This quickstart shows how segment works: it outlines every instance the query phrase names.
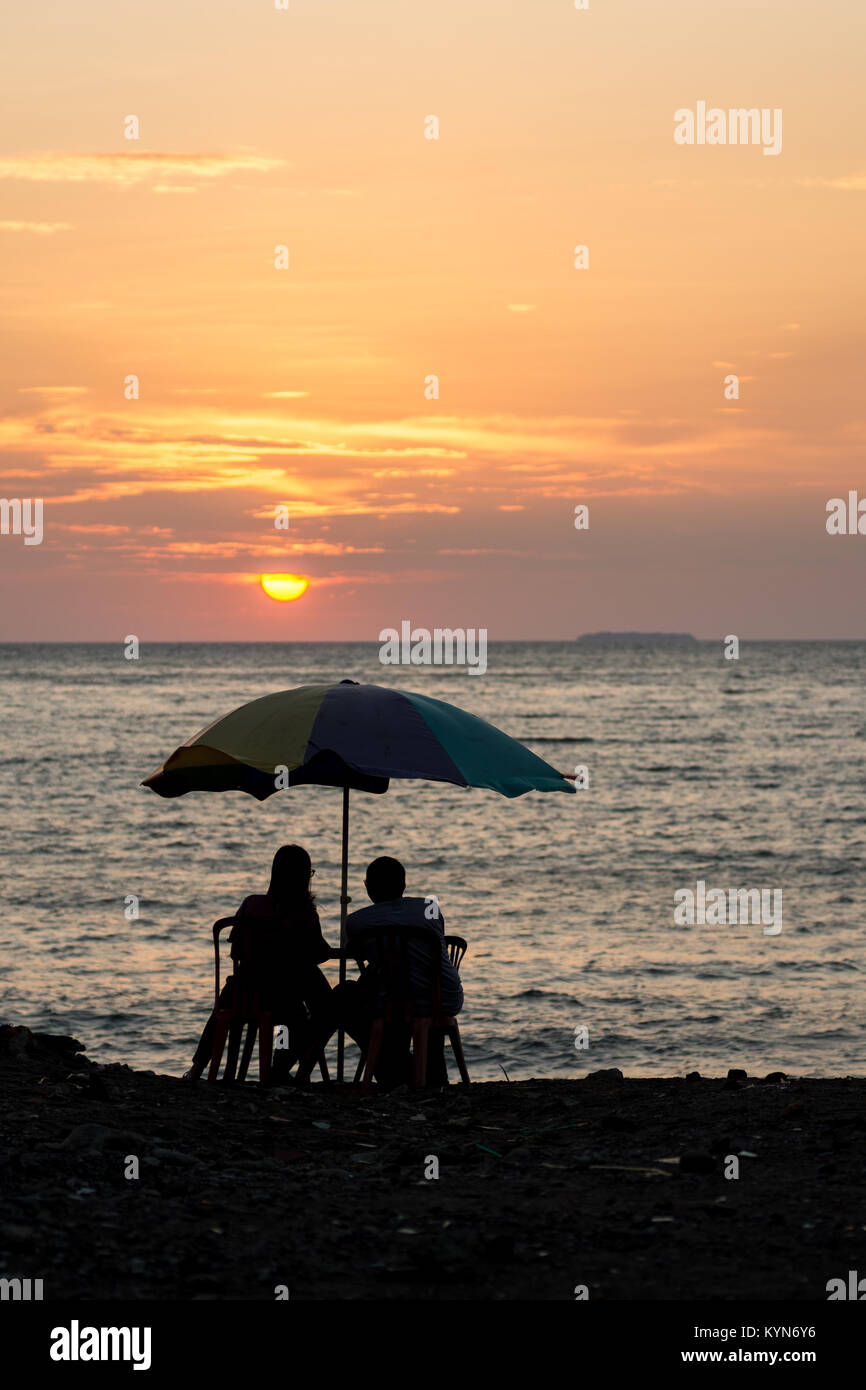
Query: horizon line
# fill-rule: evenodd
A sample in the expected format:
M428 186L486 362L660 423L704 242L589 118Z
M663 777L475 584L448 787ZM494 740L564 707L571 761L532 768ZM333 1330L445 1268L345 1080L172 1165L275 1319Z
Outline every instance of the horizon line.
M271 645L275 646L352 645L360 647L375 647L379 645L379 638L367 639L333 638L327 639L291 638L228 639L175 638L150 637L139 639L142 644L157 645ZM24 639L0 638L0 647L41 646L106 646L123 645L125 638L47 639L32 638ZM740 643L853 643L866 643L866 635L854 637L745 637L737 635ZM575 644L584 636L596 636L594 632L573 637L529 638L488 638L488 644L534 645ZM611 631L610 635L621 640L623 645L640 642L641 638L660 635L653 632L628 634ZM726 637L694 637L690 634L676 634L702 644L724 642ZM599 641L598 646L607 645ZM663 641L655 645L664 646Z

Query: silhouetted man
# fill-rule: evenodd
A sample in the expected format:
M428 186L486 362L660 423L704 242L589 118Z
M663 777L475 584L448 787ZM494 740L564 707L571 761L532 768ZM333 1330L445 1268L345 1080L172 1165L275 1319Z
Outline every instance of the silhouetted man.
M399 930L405 927L418 928L438 941L441 964L441 1007L444 1014L457 1014L463 1005L463 991L458 972L450 960L444 938L444 921L436 897L404 897L406 879L404 866L397 860L386 856L375 860L368 866L364 883L372 904L349 915L346 926L346 949L358 952L362 959L369 959L361 934L367 929L377 927ZM378 987L375 968L371 966L359 980L346 987L345 1005L342 1010L345 1028L364 1049L368 1045ZM418 1017L429 1012L432 1000L432 963L430 945L413 931L407 934L406 946L410 990L414 1011ZM409 1028L394 1023L386 1031L382 1060L377 1072L381 1084L398 1084L412 1076L407 1064ZM428 1085L447 1084L443 1032L435 1030L430 1033L428 1052Z

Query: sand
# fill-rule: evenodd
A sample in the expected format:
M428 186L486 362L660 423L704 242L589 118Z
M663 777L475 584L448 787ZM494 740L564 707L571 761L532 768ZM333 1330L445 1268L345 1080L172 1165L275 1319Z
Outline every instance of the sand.
M571 1080L529 1080L366 1095L314 1083L309 1089L211 1086L87 1060L78 1041L0 1027L0 1276L43 1278L45 1299L273 1300L281 1287L293 1299L573 1300L583 1287L591 1300L827 1300L826 1283L866 1264L865 1080L782 1077L629 1079L611 1071ZM738 1157L739 1177L725 1177L728 1156Z

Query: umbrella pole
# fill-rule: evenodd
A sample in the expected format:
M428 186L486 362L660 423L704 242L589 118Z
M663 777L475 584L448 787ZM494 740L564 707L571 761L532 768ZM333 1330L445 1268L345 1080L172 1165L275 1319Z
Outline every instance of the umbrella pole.
M339 967L339 982L342 986L346 980L346 959L344 954L346 943L346 924L348 904L350 900L348 896L348 839L349 817L349 787L344 785L343 792L342 817L342 849L340 915L340 945L341 953ZM344 1029L341 1022L338 1030L337 1047L337 1081L341 1084L344 1078Z

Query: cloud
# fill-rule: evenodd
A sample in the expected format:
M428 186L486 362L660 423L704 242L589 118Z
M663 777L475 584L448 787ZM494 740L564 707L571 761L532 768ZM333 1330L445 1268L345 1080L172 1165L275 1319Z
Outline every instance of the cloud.
M394 523L393 545L416 518L497 516L505 525L510 508L569 495L576 485L591 495L667 495L680 492L713 492L747 476L744 460L757 449L765 455L769 473L780 470L782 456L799 458L809 468L809 445L788 428L754 428L727 411L724 422L661 416L654 419L556 414L524 417L511 413L393 417L374 419L314 417L293 421L289 432L279 407L239 410L191 394L132 411L93 409L78 388L30 387L33 410L0 419L0 446L27 466L39 459L44 493L56 508L87 504L86 521L126 521L129 498L151 497L154 520L193 510L170 499L196 497L203 518L221 516L218 538L206 529L180 538L208 543L219 538L244 546L274 539L249 533L248 519L238 526L237 495L244 515L277 502L289 504L293 529L300 520L310 524L286 539L303 546L338 539L374 546L384 542L378 531L362 536L341 531L351 519L389 517ZM325 541L321 527L336 518L342 534ZM106 509L94 516L91 508L96 502Z
M832 189L843 191L866 191L866 173L861 173L835 177L836 178L809 177L796 180L797 184L807 187L816 187Z
M500 547L481 547L459 548L441 548L436 551L437 554L451 556L476 556L495 555L516 558L535 558L535 552L524 550L518 550Z
M68 395L83 394L89 391L89 387L64 385L56 386L53 385L49 386L40 386L22 387L18 388L20 394L43 394Z
M165 566L162 551L155 552L150 557L158 562L152 572L159 581L174 584L178 582L207 583L218 583L260 586L260 573L232 571L214 571L208 572L184 570L171 570ZM393 573L386 572L347 575L331 574L310 577L311 590L326 587L362 584L393 584ZM427 572L410 572L400 576L407 581L432 582L438 575Z
M0 230L16 232L28 232L40 235L52 235L59 231L72 230L72 224L65 222L40 222L5 220L0 222Z
M187 557L195 558L228 559L239 557L267 560L277 556L284 561L300 555L324 555L329 556L385 554L385 546L359 547L347 544L316 541L293 543L281 539L267 540L258 540L242 537L215 541L193 540L172 540L160 546L158 553L170 558ZM154 554L158 552L150 547L146 553ZM127 528L109 528L105 530L126 530ZM139 551L139 545L135 542L134 549ZM69 529L99 529L70 527Z
M248 152L229 154L210 153L138 152L84 154L63 152L0 157L0 179L55 183L99 183L124 187L156 181L163 192L168 186L163 180L212 180L239 172L263 172L285 165L286 161Z
M263 398L280 399L293 399L307 397L310 393L307 391L293 391L278 391L263 393Z
M81 533L105 535L126 534L131 530L128 526L96 523L88 524L81 524L53 522L52 529L74 533Z
M420 478L433 477L438 478L455 476L457 470L453 468L415 468L411 470L391 468L372 471L371 476L376 479L385 478Z

